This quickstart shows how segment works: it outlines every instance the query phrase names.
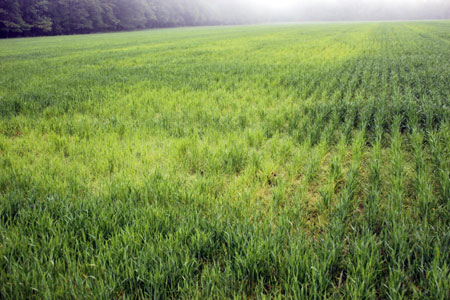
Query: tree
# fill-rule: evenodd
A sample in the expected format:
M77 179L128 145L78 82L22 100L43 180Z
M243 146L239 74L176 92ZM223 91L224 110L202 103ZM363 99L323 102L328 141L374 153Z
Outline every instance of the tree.
M23 20L28 24L30 33L33 35L37 35L46 34L52 31L52 22L50 17L48 14L48 10L49 2L46 0L21 0L20 4L22 15Z
M114 12L115 10L115 5L112 1L108 0L99 0L100 9L101 13L101 17L103 24L104 25L99 28L101 31L106 30L117 30L118 25L120 21L117 18Z
M88 8L92 0L69 0L69 33L86 33L90 32L94 30L93 22L89 15Z
M146 1L142 0L115 0L114 13L119 22L118 25L118 29L125 30L129 30L145 28L145 24L147 23L146 17L146 13L148 10L148 6Z
M0 3L0 35L6 37L19 35L21 33L25 30L26 31L29 27L24 21L20 9L20 5L18 0L2 0Z

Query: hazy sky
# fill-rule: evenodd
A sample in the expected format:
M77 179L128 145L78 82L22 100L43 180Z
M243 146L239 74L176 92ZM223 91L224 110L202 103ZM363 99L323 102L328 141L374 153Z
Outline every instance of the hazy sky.
M350 2L357 3L363 2L366 3L391 3L395 2L405 5L416 3L423 3L432 2L434 1L422 0L242 0L243 2L247 1L248 2L271 7L287 7L294 4L301 3L320 3L325 4L348 3ZM447 0L439 0L442 2Z
M283 19L287 18L298 19L333 19L337 20L368 19L394 19L401 18L405 19L410 18L446 18L450 17L450 0L238 0L242 4L249 5L251 10L269 13L275 18Z
M267 8L280 10L292 8L296 3L299 3L299 0L247 0L254 5L261 5L266 7Z
M341 4L345 5L352 4L365 4L370 5L393 6L416 6L419 4L425 4L428 2L446 2L450 1L450 0L405 0L242 0L242 2L246 2L250 3L254 5L264 6L268 8L277 9L289 9L296 6L304 4L309 5L307 4L321 5L325 6L329 5L334 6Z

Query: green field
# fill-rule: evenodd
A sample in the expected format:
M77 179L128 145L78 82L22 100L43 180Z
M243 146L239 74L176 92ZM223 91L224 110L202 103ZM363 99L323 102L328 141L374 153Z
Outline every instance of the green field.
M170 29L124 33L0 40L0 299L132 299L149 298L220 299L224 298L363 299L450 299L450 21L441 22L298 24Z

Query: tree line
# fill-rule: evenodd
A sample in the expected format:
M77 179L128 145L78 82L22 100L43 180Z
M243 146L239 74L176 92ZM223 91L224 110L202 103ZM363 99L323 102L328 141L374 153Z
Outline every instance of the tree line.
M224 1L216 1L212 4L207 0L0 0L0 37L30 36L72 34L140 29L160 27L189 26L223 24L236 24L253 20L238 12L232 13L230 9L240 5L238 0Z
M450 0L411 0L407 6L402 2L386 0L342 0L338 2L328 0L300 1L289 10L275 13L260 5L258 1L226 0L0 0L0 38L10 37L73 34L143 29L147 28L231 24L282 21L322 21L400 19L450 18Z

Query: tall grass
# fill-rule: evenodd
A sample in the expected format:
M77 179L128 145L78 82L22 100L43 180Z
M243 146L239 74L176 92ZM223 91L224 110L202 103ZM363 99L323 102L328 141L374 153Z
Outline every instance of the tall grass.
M448 299L450 287L450 201L450 83L449 21L433 22L285 25L157 30L127 33L7 40L0 41L0 279L0 299L121 299L176 298L193 299L252 298L329 299Z

